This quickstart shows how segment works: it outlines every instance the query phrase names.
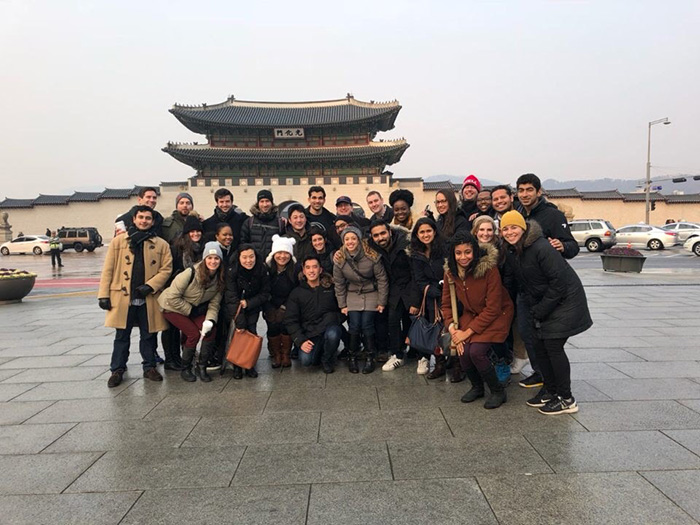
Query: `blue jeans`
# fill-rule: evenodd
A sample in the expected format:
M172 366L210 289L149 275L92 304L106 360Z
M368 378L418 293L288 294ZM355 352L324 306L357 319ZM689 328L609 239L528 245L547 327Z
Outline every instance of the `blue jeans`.
M530 314L529 307L522 295L519 294L516 299L516 319L519 333L525 345L528 357L530 361L530 365L535 372L540 372L537 362L537 358L534 345L534 338L533 329L534 325Z
M377 313L375 309L371 311L348 311L348 330L350 334L357 334L361 333L366 336L373 336L375 332L375 317Z
M143 371L156 367L155 353L157 345L157 333L150 333L148 325L148 317L146 304L141 306L129 306L126 325L125 329L117 329L115 337L110 367L110 371L125 370L130 353L130 337L133 326L138 325L140 334L139 348L142 358Z
M301 366L307 367L313 365L317 365L321 363L333 365L342 335L342 328L338 325L331 325L321 334L309 339L314 344L311 352L307 353L300 349L298 355Z

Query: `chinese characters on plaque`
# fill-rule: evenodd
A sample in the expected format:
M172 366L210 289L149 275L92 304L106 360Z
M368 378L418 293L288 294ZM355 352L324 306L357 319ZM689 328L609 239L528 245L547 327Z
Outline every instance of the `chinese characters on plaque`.
M304 128L275 128L273 132L276 139L302 139L305 137L304 132Z

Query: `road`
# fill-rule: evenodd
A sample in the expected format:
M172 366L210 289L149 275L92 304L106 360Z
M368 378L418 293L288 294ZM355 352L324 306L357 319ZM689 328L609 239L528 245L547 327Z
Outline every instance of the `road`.
M700 269L700 258L685 250L680 245L675 247L659 251L643 250L639 251L648 258L645 262L644 268L664 269L695 268ZM572 267L576 269L591 269L602 268L602 264L600 258L601 253L591 253L582 247L578 256L569 261Z

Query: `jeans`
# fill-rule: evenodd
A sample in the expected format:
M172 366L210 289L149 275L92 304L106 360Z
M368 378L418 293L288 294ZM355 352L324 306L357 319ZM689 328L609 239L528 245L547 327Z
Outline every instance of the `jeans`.
M567 399L571 397L570 363L564 350L564 346L568 338L556 339L543 339L535 338L534 343L540 371L542 375L545 389L551 394L555 394Z
M378 311L374 310L369 311L348 311L348 331L352 334L357 334L361 333L366 336L373 336L375 332L375 317Z
M201 328L203 323L206 319L204 315L192 318L183 315L175 312L164 312L164 317L174 326L185 335L186 339L185 343L185 347L190 349L195 348L199 341ZM210 333L202 340L209 341L215 338L215 326Z
M321 334L309 339L314 344L311 352L307 353L300 349L298 355L301 366L307 367L313 365L317 365L321 363L333 365L342 335L342 328L338 325L331 325Z
M530 361L530 365L536 373L541 371L537 360L537 353L534 345L533 322L530 314L529 307L522 295L518 295L516 301L516 306L517 312L516 316L518 331L524 343Z
M51 249L50 251L51 257L51 261L52 267L55 267L57 262L59 266L62 266L61 253L60 249Z
M130 345L130 337L133 326L138 325L140 333L139 348L142 358L143 371L156 367L155 352L157 345L157 333L149 333L147 307L148 306L144 305L140 306L129 306L126 325L125 329L117 329L115 337L110 367L110 371L125 370L128 362Z

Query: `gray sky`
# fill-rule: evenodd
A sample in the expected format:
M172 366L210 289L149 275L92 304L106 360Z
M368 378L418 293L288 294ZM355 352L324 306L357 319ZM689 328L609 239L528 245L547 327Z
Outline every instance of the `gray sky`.
M653 127L652 156L653 174L700 173L700 37L700 1L499 2L433 2L394 1L312 2L72 1L0 0L0 151L3 171L0 197L20 198L89 188L120 187L188 178L194 171L159 150L169 141L203 141L203 137L191 133L166 111L174 104L220 103L231 94L242 100L298 101L342 98L349 91L359 100L399 100L403 107L393 131L379 135L389 139L404 136L411 145L400 163L391 168L397 177L473 173L489 179L512 183L522 172L536 172L543 179L644 178L648 121L669 116L673 125Z

